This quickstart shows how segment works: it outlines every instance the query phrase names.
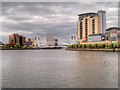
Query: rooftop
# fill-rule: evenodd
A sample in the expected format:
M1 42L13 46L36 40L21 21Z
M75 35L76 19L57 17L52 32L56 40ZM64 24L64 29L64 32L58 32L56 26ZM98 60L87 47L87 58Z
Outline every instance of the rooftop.
M104 10L98 10L98 13L106 13L106 11Z
M92 34L88 36L104 36L104 34L102 33L98 34Z
M78 14L78 16L82 16L87 15L85 16L90 15L96 15L98 13L93 13L92 12L88 13Z
M120 31L120 28L118 27L112 27L110 28L109 28L105 31L111 31L109 30L115 29Z

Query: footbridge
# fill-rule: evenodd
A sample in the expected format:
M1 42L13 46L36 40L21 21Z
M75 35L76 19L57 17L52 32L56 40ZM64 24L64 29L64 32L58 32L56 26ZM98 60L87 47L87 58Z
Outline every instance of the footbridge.
M65 42L61 41L58 42L57 45L53 45L54 44L57 42L53 41L51 42L38 42L36 43L36 47L40 47L38 48L45 47L43 48L48 47L59 47L66 48L69 44ZM52 46L51 44L52 43Z

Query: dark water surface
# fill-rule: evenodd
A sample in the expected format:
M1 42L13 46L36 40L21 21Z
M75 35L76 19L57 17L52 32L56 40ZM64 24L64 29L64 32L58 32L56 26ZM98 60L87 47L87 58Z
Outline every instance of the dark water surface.
M2 76L2 84L3 88L117 88L118 86L118 52L104 52L84 51L75 51L57 50L6 50L2 51L2 56L3 64L2 62L3 67Z

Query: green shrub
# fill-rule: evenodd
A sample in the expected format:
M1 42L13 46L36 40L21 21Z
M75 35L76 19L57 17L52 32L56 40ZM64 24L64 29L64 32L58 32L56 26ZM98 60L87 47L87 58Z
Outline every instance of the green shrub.
M118 48L120 48L120 42L118 42Z
M74 44L74 48L78 48L78 44Z
M96 46L97 45L93 44L92 43L91 48L96 48Z
M100 44L99 45L100 48L105 48L106 47L104 43Z
M14 45L13 48L22 48L22 46L17 44L18 45Z
M71 48L75 48L75 45L71 45Z
M82 44L80 44L79 43L78 48L82 48Z
M116 47L118 47L118 43L114 43L114 47L118 48Z
M86 44L86 48L89 48L89 44Z
M108 48L109 46L109 44L105 44L105 48Z
M92 44L88 44L88 48L92 48Z
M1 47L5 49L10 48L9 45L5 44L7 45L4 45Z
M71 45L68 45L68 48L71 48Z
M99 44L95 44L95 48L99 48Z
M114 47L120 48L120 42L118 42L114 44Z
M112 42L110 45L109 43L109 48L112 49L113 49L114 45Z
M82 44L82 48L86 48L86 44Z

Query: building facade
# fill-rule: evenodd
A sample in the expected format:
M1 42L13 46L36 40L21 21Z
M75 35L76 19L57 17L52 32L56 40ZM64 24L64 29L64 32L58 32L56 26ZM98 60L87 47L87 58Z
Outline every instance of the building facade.
M94 35L89 35L88 38L88 42L98 42L105 41L105 35L103 34L92 34Z
M22 46L26 43L26 38L23 36L16 33L15 34L9 35L9 44L16 45L14 44L18 44Z
M19 36L16 32L16 34L9 35L9 44L19 44Z
M120 42L120 28L116 27L110 27L112 28L108 28L105 33L105 40L108 41L115 42L116 41Z
M102 10L99 10L98 13L99 21L99 25L100 33L105 33L106 27L106 12Z
M100 11L97 12L99 13L86 13L77 15L79 16L79 17L77 25L78 27L78 31L77 29L78 33L78 40L80 43L85 42L89 41L88 40L88 37L89 35L98 34L104 33L106 28L106 15L105 11L100 10Z
M26 40L26 43L27 47L28 47L34 43L32 41L29 37L27 42Z
M26 38L24 36L20 35L19 38L19 44L22 46L26 44Z
M57 46L58 44L58 39L57 39L52 36L48 36L47 39L47 45L50 46Z

